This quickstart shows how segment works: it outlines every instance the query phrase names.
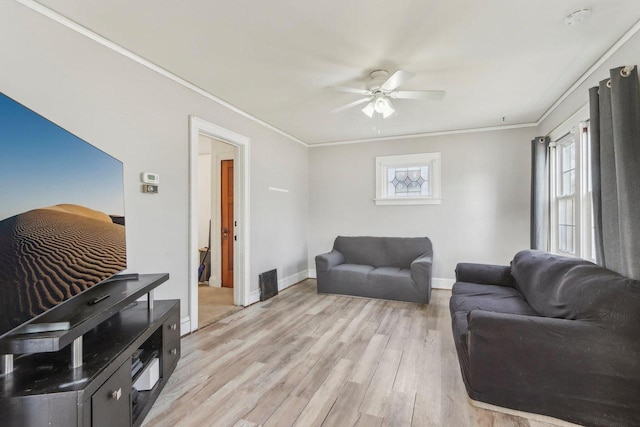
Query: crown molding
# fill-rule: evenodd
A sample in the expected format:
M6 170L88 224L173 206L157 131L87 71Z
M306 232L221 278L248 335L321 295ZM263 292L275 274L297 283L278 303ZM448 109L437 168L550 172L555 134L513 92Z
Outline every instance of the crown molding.
M310 148L330 146L354 144L373 142L377 142L393 140L409 139L425 137L444 136L450 135L472 133L497 131L533 127L539 126L537 122L527 123L510 125L486 127L463 129L457 130L439 131L415 134L410 134L372 138L321 143L313 144L309 144Z

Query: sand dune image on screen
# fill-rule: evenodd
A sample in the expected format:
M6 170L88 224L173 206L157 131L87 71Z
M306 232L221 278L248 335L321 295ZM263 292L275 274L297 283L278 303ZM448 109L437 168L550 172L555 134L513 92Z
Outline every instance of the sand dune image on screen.
M15 302L5 305L5 312L0 314L0 331L7 331L126 268L125 226L111 222L110 215L81 206L65 204L31 210L0 221L0 294L3 300Z

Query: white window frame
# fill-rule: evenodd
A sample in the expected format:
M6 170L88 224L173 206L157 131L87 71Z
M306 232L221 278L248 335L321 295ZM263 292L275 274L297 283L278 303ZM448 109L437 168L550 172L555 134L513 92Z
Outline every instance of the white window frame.
M582 227L580 237L582 245L581 253L581 257L596 263L596 257L594 243L593 199L591 181L591 168L590 164L591 160L589 123L584 121L579 124L580 140L580 149L583 154L580 159L581 169L583 172L581 175L581 192L580 196L581 222Z
M376 157L376 195L374 200L377 205L416 205L441 204L442 200L441 193L441 155L439 151L432 153L423 153L402 155L382 156ZM387 172L389 168L416 167L424 167L429 166L429 195L412 197L399 196L395 197L387 194Z
M593 226L592 197L590 181L590 161L588 124L589 112L588 103L549 135L551 141L550 148L550 233L550 251L563 255L583 258L595 262L595 254L592 249L593 243ZM574 253L559 251L559 200L566 198L559 194L560 190L561 168L559 161L560 146L575 140L575 165L576 169L574 198L575 222L574 236L575 240Z

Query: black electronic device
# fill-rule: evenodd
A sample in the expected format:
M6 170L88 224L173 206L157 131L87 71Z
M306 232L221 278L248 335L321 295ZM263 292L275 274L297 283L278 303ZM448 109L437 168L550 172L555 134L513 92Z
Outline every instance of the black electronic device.
M0 216L0 339L18 331L21 326L30 323L47 323L38 319L51 309L64 303L126 269L126 255L123 163L0 92Z

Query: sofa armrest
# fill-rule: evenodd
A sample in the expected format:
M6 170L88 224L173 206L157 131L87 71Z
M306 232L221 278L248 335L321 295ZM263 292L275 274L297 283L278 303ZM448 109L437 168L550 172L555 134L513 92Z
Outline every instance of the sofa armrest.
M316 269L318 271L327 271L336 266L344 263L345 259L343 255L339 252L335 250L328 253L318 255L315 257Z
M410 268L411 276L412 280L418 285L423 284L430 286L431 285L432 265L432 256L421 256L412 261Z
M592 322L500 313L478 310L469 312L467 338L472 387L478 394L488 393L508 401L514 396L534 396L542 390L547 390L550 396L562 396L564 400L591 404L613 401L638 405L633 390L640 387L640 371L637 360L640 349L636 339L615 333ZM522 409L536 412L540 408L529 406ZM549 414L562 410L551 408ZM554 400L550 397L545 406ZM532 402L523 405L536 404Z
M456 277L456 281L492 285L496 285L515 288L516 284L515 280L511 274L511 270L510 266L493 265L487 264L465 263L458 263L455 271Z
M432 268L432 256L423 255L415 259L410 266L410 270L411 278L417 287L421 295L426 295L426 302L430 302L432 288L431 284Z

